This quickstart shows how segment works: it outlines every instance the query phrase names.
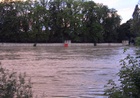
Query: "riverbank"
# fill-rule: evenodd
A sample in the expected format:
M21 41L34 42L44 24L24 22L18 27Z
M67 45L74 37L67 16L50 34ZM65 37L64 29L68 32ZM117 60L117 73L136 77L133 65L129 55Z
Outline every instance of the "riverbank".
M30 47L34 45L34 43L0 43L0 46L30 46ZM121 43L97 43L97 46L127 46L125 44ZM64 43L37 43L37 46L64 46ZM68 46L94 46L94 44L92 43L72 43L68 44Z

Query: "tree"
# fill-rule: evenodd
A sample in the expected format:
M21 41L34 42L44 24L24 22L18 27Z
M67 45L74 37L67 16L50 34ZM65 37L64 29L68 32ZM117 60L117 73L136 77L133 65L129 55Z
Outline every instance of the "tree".
M132 25L133 31L136 35L136 36L140 36L140 27L139 29L140 21L140 17L139 13L140 15L140 10L138 4L137 6L136 4L135 9L133 13L133 21Z
M122 42L122 40L129 40L131 43L132 41L135 37L136 35L132 32L131 23L132 25L132 20L128 20L125 24L124 22L122 25L121 24L117 31L118 33L118 42Z
M105 43L106 42L116 42L117 40L117 29L120 25L120 20L121 22L120 16L118 15L116 10L114 9L111 9L107 10L107 15L104 20L102 24L104 29L104 33L103 34Z
M30 13L31 21L31 26L32 26L31 30L33 34L35 39L34 45L35 47L39 39L39 35L42 33L44 25L45 27L46 25L45 23L46 21L45 22L46 18L45 18L47 14L47 10L45 6L45 5L42 4L41 6L40 2L36 1L34 2L32 2L32 9Z
M7 3L1 3L2 7L1 5L1 14L0 12L1 16L1 27L2 25L1 34L1 38L3 42L6 38L8 42L9 41L11 40L15 42L17 41L16 39L19 33L19 24L18 26L19 22L19 19L17 17L17 10L13 7L15 7L15 2L11 2ZM7 32L6 34L4 33Z
M26 2L17 2L16 5L17 3L16 8L18 11L18 15L20 22L19 27L20 25L20 41L23 42L28 42L29 40L29 38L30 34L29 36L30 26L30 19L29 14L31 10L31 6L30 3L32 2L28 1L24 1Z
M99 19L97 18L99 18L97 13L96 11L97 5L92 1L89 2L85 2L84 4L83 11L84 18L83 16L83 23L84 29L85 29L83 33L84 33L84 37L87 39L84 39L89 41L87 42L93 42L95 46L96 44L101 37L102 33L101 35L103 29L102 28L102 24L101 26Z
M68 22L65 23L68 23L68 27L67 25L68 29L67 31L69 38L68 39L72 40L74 42L81 42L81 38L80 38L82 33L81 32L82 21L81 20L83 16L81 12L82 8L82 2L79 0L80 1L76 0L67 0L67 10L64 10L67 12Z
M96 3L92 1L82 2L82 0L50 0L30 1L32 0L24 1L9 1L0 3L0 35L1 42L34 42L34 46L36 46L37 42L64 42L64 40L72 40L72 42L90 42L94 43L95 46L97 42L116 42L118 33L116 31L120 23L120 18L115 9L108 9L108 7L103 5L104 4L96 4Z
M63 25L63 19L62 21L63 18L61 14L63 9L62 8L62 4L61 0L51 0L49 3L49 21L50 19L49 24L50 30L49 41L52 42L62 42L63 38L62 40L62 35L61 30L62 30L61 26Z

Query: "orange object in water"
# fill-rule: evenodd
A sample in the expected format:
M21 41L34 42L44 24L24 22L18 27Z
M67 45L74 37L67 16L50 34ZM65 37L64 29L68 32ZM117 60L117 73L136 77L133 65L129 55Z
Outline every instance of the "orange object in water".
M68 47L68 44L66 43L65 42L64 47Z

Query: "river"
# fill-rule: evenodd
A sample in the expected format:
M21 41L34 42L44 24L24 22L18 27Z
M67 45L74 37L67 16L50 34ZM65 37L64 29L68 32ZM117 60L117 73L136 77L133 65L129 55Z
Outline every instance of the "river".
M0 61L4 67L8 69L13 70L19 73L23 73L26 72L27 76L30 77L33 84L33 89L34 95L38 95L38 98L92 98L106 98L108 97L103 95L105 90L104 85L106 85L108 81L108 80L112 79L117 81L118 78L116 74L119 71L120 67L119 63L120 59L124 58L128 52L129 53L134 55L134 47L130 47L130 49L124 55L123 52L124 47L111 47L103 46L105 47L99 46L101 47L83 46L63 47L59 46L41 47L28 47L24 46L24 47L19 46L15 47L9 46L2 46L4 47L0 47ZM39 97L42 96L44 97Z

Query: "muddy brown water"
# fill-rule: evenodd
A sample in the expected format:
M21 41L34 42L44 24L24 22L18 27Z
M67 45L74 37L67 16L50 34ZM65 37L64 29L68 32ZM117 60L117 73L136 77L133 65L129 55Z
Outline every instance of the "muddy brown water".
M23 73L26 72L27 76L30 77L33 84L33 91L34 95L38 95L38 98L106 98L108 97L103 95L104 93L105 88L104 87L110 79L117 80L118 78L116 74L119 70L120 66L119 63L120 59L124 58L125 57L127 53L134 54L134 49L132 46L124 55L123 52L124 47L101 47L83 46L66 47L68 48L56 46L46 47L22 47L2 46L4 47L0 47L0 61L5 68L19 72ZM42 96L44 97L39 97Z

